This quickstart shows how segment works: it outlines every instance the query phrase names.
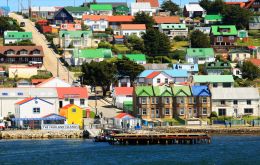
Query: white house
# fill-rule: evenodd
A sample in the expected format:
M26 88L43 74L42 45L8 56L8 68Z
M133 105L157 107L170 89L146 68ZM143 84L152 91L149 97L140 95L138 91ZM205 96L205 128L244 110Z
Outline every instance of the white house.
M135 128L136 126L140 126L141 124L141 119L133 117L132 115L125 113L119 113L118 115L113 118L114 122L114 126L117 128Z
M200 64L204 64L206 62L214 62L215 60L215 54L213 48L188 48L187 50L186 57L186 61L189 63Z
M83 15L82 18L84 22L84 25L88 26L92 31L105 31L106 28L108 28L108 16L104 15Z
M177 63L179 64L173 64L173 69L176 70L187 70L187 71L189 75L193 75L198 74L199 71L198 64L186 63L188 64L181 63Z
M113 102L114 106L116 106L118 108L123 109L124 107L124 102L127 101L133 101L133 87L115 87L113 91L112 98L113 96Z
M171 39L173 39L178 36L181 37L182 37L186 38L188 35L188 27L184 24L160 24L159 27L159 31L163 33L169 37Z
M59 31L59 39L60 47L63 48L70 48L70 46L74 47L75 48L84 48L91 47L92 42L92 31L88 30L84 31Z
M139 37L141 37L143 33L147 32L146 31L146 27L145 24L122 24L120 28L121 34L121 35L126 36L135 35Z
M240 61L245 61L243 60L251 58L251 54L249 50L241 49L232 49L234 50L230 50L228 53L228 55L231 61L235 61L239 62Z
M238 87L236 88L215 88L211 89L212 97L212 111L216 112L218 116L227 116L240 117L244 115L260 116L259 115L259 93L257 88L247 87Z
M133 16L137 15L135 14L139 12L144 12L150 15L151 16L154 14L152 13L156 13L156 9L152 8L150 3L148 2L139 2L137 3L131 3L131 15Z
M56 77L52 77L52 78L47 79L41 83L36 86L37 87L71 87L72 85L63 80L59 79L61 78Z
M197 17L204 17L206 14L206 10L205 10L197 3L192 3L188 4L185 4L183 11L183 15L186 17L194 18Z

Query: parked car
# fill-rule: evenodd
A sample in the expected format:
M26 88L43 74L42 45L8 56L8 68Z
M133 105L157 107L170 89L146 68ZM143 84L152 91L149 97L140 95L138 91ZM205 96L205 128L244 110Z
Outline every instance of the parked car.
M20 27L25 27L25 22L20 22Z

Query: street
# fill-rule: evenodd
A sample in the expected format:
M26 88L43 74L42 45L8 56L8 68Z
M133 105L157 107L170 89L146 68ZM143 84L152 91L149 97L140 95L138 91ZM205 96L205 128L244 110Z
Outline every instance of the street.
M33 42L37 45L42 46L44 51L44 64L43 64L46 69L52 73L54 77L58 77L70 83L72 83L72 82L74 78L73 73L69 72L67 68L64 66L62 64L58 59L60 56L54 52L50 47L49 49L48 43L43 34L40 33L35 27L33 22L28 19L23 19L23 17L14 13L10 13L9 16L18 21L18 23L23 22L25 22L25 27L23 27L24 30L28 32L32 32L33 38Z

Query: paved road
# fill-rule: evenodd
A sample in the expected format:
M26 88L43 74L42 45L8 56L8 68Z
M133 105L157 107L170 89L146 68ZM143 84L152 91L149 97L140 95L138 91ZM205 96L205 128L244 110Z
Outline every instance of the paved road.
M44 36L44 35L39 32L38 31L35 27L33 22L32 22L28 19L23 19L23 17L14 13L10 13L10 15L9 16L17 20L19 23L24 21L25 23L24 31L32 32L33 36L33 42L37 45L41 45L43 48L45 56L44 59L44 67L54 75L52 76L58 77L66 81L71 83L73 81L74 77L73 78L73 73L67 71L69 70L64 66L62 64L59 60L57 60L59 57L58 53L57 55L50 47L49 49L47 41Z

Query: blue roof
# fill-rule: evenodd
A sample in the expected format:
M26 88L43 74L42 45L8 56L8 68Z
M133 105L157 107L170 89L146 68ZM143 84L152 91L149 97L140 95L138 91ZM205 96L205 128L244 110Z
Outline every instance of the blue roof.
M208 86L193 86L191 87L192 91L192 95L195 96L205 96L206 97L211 96L211 94L209 90Z
M191 72L191 71L198 72L199 71L198 64L173 64L173 69L176 70L185 70ZM179 68L180 65L182 68ZM193 66L193 68L190 67Z
M0 9L7 11L5 12L10 12L10 7L6 6L0 6Z
M181 70L145 70L137 77L146 77L150 74L155 71L163 72L167 74L172 77L188 77L188 75L187 70L183 70L179 69Z

